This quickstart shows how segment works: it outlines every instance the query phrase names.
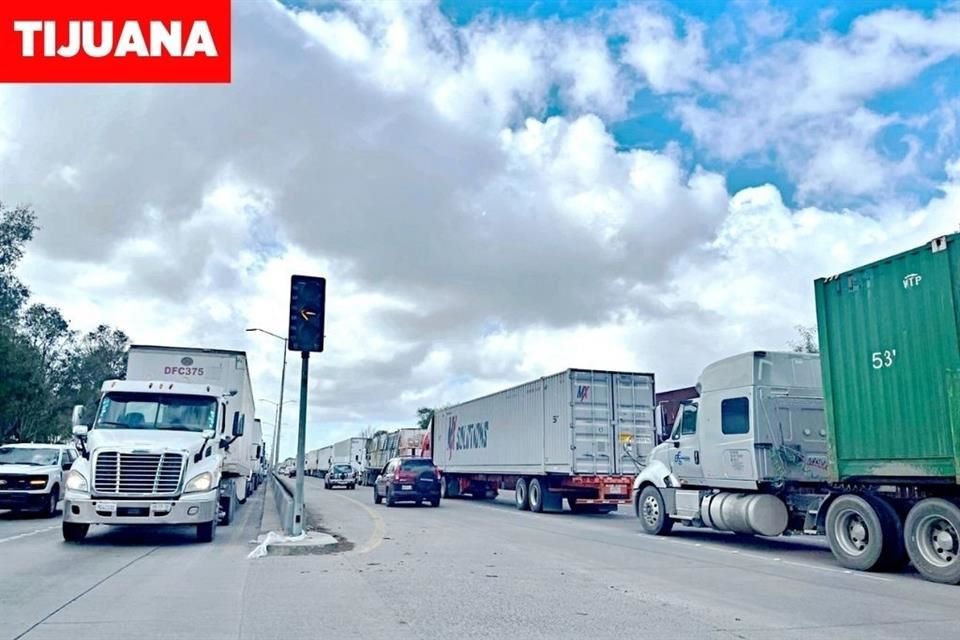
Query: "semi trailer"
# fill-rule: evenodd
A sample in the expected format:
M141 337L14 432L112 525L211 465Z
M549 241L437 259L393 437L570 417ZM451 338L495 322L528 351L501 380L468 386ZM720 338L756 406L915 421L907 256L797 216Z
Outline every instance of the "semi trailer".
M92 524L157 526L164 525L195 525L199 541L212 541L218 523L229 526L239 506L249 497L253 471L250 452L255 410L245 352L225 350L134 345L128 349L125 379L104 381L96 413L88 422L81 406L73 408L74 435L81 455L66 477L62 527L65 540L82 541Z
M432 417L425 448L441 474L441 494L448 499L469 495L477 499L495 498L500 489L514 490L517 509L537 512L562 510L564 498L573 512L609 512L630 501L630 486L642 459L654 446L654 374L571 369L486 396L439 410ZM631 443L629 452L621 445Z
M362 476L362 484L372 486L387 464L394 457L417 457L423 453L423 447L425 430L417 428L401 428L393 431L377 433L367 441L365 462Z
M706 366L696 387L700 398L683 403L669 441L657 446L633 484L635 510L644 532L664 536L676 523L765 536L800 533L825 535L836 561L846 568L865 571L898 569L910 561L925 580L960 585L960 344L960 234L954 234L865 266L814 281L820 354L749 352Z

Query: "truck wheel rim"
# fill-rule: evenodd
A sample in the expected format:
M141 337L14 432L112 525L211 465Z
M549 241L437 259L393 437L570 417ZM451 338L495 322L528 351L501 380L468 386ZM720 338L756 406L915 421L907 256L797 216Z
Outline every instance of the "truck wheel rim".
M834 537L844 552L849 555L854 556L863 555L870 543L869 531L862 517L858 512L851 510L845 510L839 514L834 527Z
M917 525L917 542L918 548L924 560L932 565L943 568L952 565L960 554L960 537L955 527L946 519L937 515L931 515L922 519Z
M655 496L649 496L644 499L642 507L642 511L644 519L647 525L651 527L655 527L659 521L661 515L659 502Z
M540 499L539 490L537 484L531 484L528 490L529 492L529 498L531 505L535 506L539 504Z

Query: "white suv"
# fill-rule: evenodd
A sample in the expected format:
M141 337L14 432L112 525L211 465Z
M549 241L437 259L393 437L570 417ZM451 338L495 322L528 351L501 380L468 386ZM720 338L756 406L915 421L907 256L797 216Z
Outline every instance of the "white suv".
M55 515L60 498L64 493L63 477L79 455L71 445L55 444L24 444L0 445L0 509L9 509L15 512L23 510L36 510L48 517Z

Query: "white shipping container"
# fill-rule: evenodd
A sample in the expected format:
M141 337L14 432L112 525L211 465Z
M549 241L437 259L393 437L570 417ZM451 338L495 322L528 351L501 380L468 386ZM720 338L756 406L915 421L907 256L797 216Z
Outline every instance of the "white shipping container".
M654 374L570 369L566 371L436 412L430 449L435 463L445 473L478 474L541 475L546 474L587 475L636 474L638 466L622 446L624 442L632 442L633 456L642 460L654 445Z
M333 444L333 463L351 464L358 472L364 467L366 452L366 448L367 438L359 437L352 437Z
M307 475L315 475L319 470L319 460L320 450L318 449L308 451L305 453L304 470Z
M328 472L333 458L334 448L332 445L321 448L318 453L318 471L322 474Z

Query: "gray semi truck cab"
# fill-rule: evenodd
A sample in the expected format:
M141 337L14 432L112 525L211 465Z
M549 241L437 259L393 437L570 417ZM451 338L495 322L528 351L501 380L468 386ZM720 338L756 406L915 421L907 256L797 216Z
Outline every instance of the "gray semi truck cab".
M791 531L816 532L819 507L827 494L827 438L819 357L813 354L755 351L720 360L705 368L697 385L700 398L682 403L669 439L654 448L644 469L636 476L633 487L634 505L643 530L652 534L667 534L675 522L742 533L775 536Z

